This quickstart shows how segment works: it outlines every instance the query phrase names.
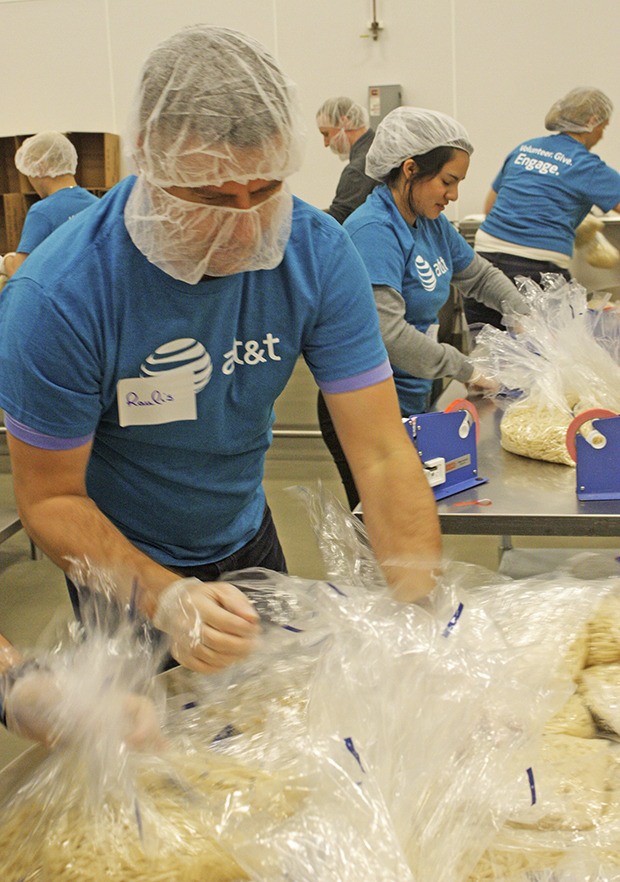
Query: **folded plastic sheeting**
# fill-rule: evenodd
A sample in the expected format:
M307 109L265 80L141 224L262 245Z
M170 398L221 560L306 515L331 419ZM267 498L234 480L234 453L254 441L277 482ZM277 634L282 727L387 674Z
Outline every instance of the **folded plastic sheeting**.
M585 288L574 281L568 283L561 275L547 274L541 287L529 279L516 280L531 305L531 315L519 318L519 324L509 333L486 325L478 335L472 357L477 367L485 376L497 380L500 390L495 399L506 407L500 428L502 446L509 451L535 459L574 465L566 445L566 433L574 417L592 408L601 408L620 414L620 312L616 309L588 309Z
M347 553L331 553L328 581L310 581L257 569L226 575L250 597L264 621L260 646L250 658L216 675L202 676L180 669L164 675L168 688L165 746L154 752L131 753L112 724L118 692L109 688L111 670L117 688L146 692L158 651L129 614L108 615L96 595L97 613L41 660L60 674L75 670L87 694L97 696L97 735L61 743L18 790L5 795L0 821L0 875L8 882L24 879L68 882L104 880L306 882L463 882L488 855L512 816L526 823L535 804L532 766L540 755L544 726L575 690L573 647L612 586L613 578L589 581L565 574L515 582L469 565L446 563L444 576L431 595L420 605L400 604L389 597L363 536L341 508L316 505L315 526L327 545L349 546Z

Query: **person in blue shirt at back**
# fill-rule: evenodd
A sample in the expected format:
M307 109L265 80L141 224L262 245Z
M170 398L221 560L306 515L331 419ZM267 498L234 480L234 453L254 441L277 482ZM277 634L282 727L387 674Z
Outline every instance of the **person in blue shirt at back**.
M18 170L27 177L32 188L41 199L30 207L26 216L16 252L7 253L0 260L0 274L10 278L38 245L63 223L97 201L97 197L85 189L77 185L75 177L78 159L75 147L67 137L57 131L42 132L26 139L15 153L15 164Z
M594 205L604 212L620 212L620 174L590 151L600 141L609 122L613 108L611 100L598 89L579 86L554 103L545 117L545 128L554 134L524 140L509 154L494 181L485 203L486 217L476 234L474 247L476 252L499 268L512 280L521 275L540 283L543 273L559 273L570 281L569 263L573 254L576 230ZM500 313L466 296L463 309L473 332L486 323L503 329Z
M106 574L119 601L128 602L168 638L172 657L199 672L218 670L252 651L259 633L258 613L238 588L218 580L225 573L251 566L286 572L286 563L262 485L265 455L271 443L275 404L302 354L324 395L363 501L369 539L396 598L412 602L430 592L441 557L441 539L435 502L417 454L401 422L396 392L366 270L349 237L332 217L292 196L285 179L300 168L303 124L295 87L262 45L236 30L197 24L179 31L152 51L142 69L125 140L136 170L83 215L84 223L64 225L43 243L6 287L0 302L0 405L4 410L16 498L22 522L35 544L71 577L76 560Z

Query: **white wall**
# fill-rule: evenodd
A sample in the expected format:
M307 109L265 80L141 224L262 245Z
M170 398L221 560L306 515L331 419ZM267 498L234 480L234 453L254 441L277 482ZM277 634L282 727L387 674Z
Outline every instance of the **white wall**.
M328 205L341 170L340 161L324 148L313 119L317 108L329 95L346 94L365 104L368 85L401 83L404 102L435 108L457 117L468 129L476 150L459 202L448 214L452 219L480 211L487 188L507 152L523 138L544 133L543 118L551 102L577 84L601 87L620 108L620 69L615 59L620 22L619 0L422 0L376 0L378 16L385 26L377 41L363 36L372 17L372 0L0 0L2 111L0 135L34 132L45 129L122 131L139 66L151 48L183 25L205 21L246 31L268 47L299 86L308 126L308 141L304 167L291 181L295 193L321 207ZM604 140L596 149L605 161L620 169L620 111L610 124Z

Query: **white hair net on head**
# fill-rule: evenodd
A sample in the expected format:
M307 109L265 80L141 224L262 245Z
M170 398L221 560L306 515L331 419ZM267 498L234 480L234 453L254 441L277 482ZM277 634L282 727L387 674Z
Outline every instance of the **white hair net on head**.
M473 148L466 131L460 123L443 113L418 107L401 106L388 113L378 126L374 139L366 158L366 174L377 180L383 180L393 169L398 167L407 159L425 154L436 148L444 146L461 149L471 155Z
M344 96L328 98L317 111L316 120L318 127L341 128L348 130L354 130L368 126L369 121L366 109L349 98Z
M590 132L598 125L610 119L613 108L612 102L604 93L597 89L586 87L577 87L553 104L545 118L545 128L550 131L579 133L584 132Z
M15 155L15 164L19 172L29 177L37 178L42 177L56 177L69 174L74 175L76 171L78 160L77 152L74 146L65 135L58 132L49 131L37 134L26 139L20 146Z
M127 143L137 167L149 181L160 186L219 186L228 180L243 183L253 179L282 180L300 168L303 144L303 126L295 85L282 71L263 46L247 35L225 28L199 24L182 29L153 50L145 63L129 120Z

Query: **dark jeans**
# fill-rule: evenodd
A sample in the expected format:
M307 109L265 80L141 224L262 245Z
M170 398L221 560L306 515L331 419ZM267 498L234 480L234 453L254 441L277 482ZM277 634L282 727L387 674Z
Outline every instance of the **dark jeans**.
M286 562L269 506L266 505L261 525L253 538L243 547L229 556L217 562L183 567L179 566L168 567L182 578L194 577L204 581L216 581L225 573L252 567L259 567L284 573L288 572ZM79 591L69 578L65 578L73 610L78 621L82 622L83 618L80 600L87 601L91 594L88 588L80 587ZM169 657L163 668L167 669L178 664ZM109 621L113 630L114 619L110 620L109 610L104 621ZM90 610L91 604L86 607Z
M359 497L353 477L344 453L341 446L322 393L319 390L317 404L317 411L319 424L323 439L331 454L338 471L347 496L348 503L351 510L355 508L359 502Z
M569 282L572 278L569 271L560 267L550 261L540 261L528 259L515 255L503 253L480 253L480 256L498 268L514 282L515 278L519 276L530 278L539 285L542 274L549 273L561 274ZM464 312L470 329L477 330L484 324L489 324L500 329L505 330L500 313L481 303L471 298L463 297Z

